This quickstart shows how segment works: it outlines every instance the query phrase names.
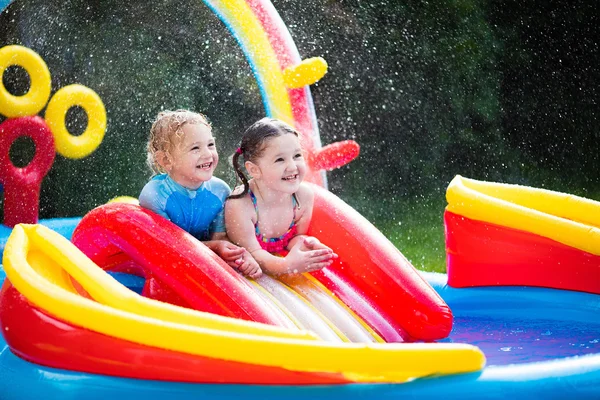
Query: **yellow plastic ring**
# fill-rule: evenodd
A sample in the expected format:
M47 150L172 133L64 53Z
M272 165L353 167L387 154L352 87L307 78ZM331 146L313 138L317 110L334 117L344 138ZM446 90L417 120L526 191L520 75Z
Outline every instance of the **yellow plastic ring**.
M114 198L113 198L107 202L107 204L114 203L123 203L128 204L139 205L139 201L137 198L129 196L118 196Z
M35 115L43 109L47 102L51 91L51 79L49 70L43 59L31 49L21 46L15 45L11 45L0 48L0 80L1 80L6 69L11 66L18 66L23 68L28 74L30 78L30 86L29 90L25 95L19 96L14 96L0 83L0 113L9 118L25 116Z
M57 152L65 157L76 159L83 158L90 154L99 146L103 139L106 127L106 111L101 99L94 91L82 85L74 84L62 88L54 94L49 103L45 114L45 118L54 136L56 149ZM79 136L72 136L67 129L65 121L67 112L73 106L78 106L84 109L87 114L88 120L88 124L86 130Z

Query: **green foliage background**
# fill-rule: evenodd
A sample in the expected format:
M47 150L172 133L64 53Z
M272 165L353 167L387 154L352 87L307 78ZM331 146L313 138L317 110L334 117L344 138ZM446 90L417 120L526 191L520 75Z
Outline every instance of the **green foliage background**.
M302 57L323 56L329 63L329 73L312 88L323 144L352 138L361 144L361 157L348 166L329 173L329 187L383 230L418 268L440 270L444 269L443 214L445 188L454 175L554 189L597 199L600 187L598 103L598 11L596 5L586 1L559 2L496 0L383 1L277 0L272 2L288 27ZM81 83L97 91L107 107L108 125L105 140L96 152L81 161L58 158L42 186L41 218L81 215L117 195L137 196L149 176L144 151L148 128L160 109L189 108L207 113L214 126L222 159L217 173L232 185L236 182L227 162L243 129L264 114L261 97L251 70L235 40L214 14L200 1L101 1L15 0L0 16L0 45L19 44L32 48L44 58L51 70L53 91L72 83ZM16 69L4 73L3 84L15 93L27 89L27 76ZM14 162L26 164L32 153L31 145L17 143L10 152ZM69 125L74 133L86 126L84 113L71 112Z

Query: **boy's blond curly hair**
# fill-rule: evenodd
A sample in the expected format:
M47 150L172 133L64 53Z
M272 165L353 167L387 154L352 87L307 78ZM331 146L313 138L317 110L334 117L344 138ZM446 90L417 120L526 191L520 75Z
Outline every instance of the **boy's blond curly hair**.
M183 109L179 109L174 111L166 110L159 113L152 125L147 146L147 164L154 174L166 173L157 160L156 153L160 151L164 152L168 154L180 141L184 133L182 129L185 124L203 124L211 128L211 126L206 116L202 114Z

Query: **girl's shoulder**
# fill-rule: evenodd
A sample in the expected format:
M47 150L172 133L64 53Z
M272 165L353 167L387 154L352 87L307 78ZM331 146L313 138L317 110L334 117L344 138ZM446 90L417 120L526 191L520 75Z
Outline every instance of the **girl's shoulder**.
M314 202L314 193L312 188L308 185L302 183L299 188L295 194L297 200L299 204L299 212L298 217L302 217L307 209L312 209Z
M244 215L253 216L254 214L254 206L250 197L249 193L247 193L241 197L235 198L228 198L225 204L225 209L226 215L237 216L237 218ZM232 195L237 195L243 193L244 189L244 186L238 186L232 191Z
M249 192L246 192L243 196L234 198L230 197L227 199L227 203L233 208L245 208L247 207L254 208ZM230 196L236 196L242 194L244 191L244 186L242 185L234 188Z
M304 203L308 201L312 202L314 198L314 192L311 186L308 185L304 183L301 183L298 190L295 194L296 194L296 196L301 203L304 199Z
M240 185L240 186L235 187L232 192L231 195L234 196L242 194L244 191L244 185ZM246 193L244 196L236 199L229 199L232 200L237 200L242 199L248 197L249 199L249 193Z

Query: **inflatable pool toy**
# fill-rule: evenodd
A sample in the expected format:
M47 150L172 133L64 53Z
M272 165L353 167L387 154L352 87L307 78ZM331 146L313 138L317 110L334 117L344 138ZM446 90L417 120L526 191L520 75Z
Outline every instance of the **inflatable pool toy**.
M317 186L311 233L337 249L340 262L312 275L285 278L282 282L267 278L254 282L239 277L203 246L174 225L138 207L132 200L111 202L79 218L40 221L41 225L21 224L20 214L0 229L4 265L0 269L0 393L3 399L72 398L229 398L393 398L598 398L600 394L600 323L597 318L600 301L594 285L594 236L598 221L590 214L598 204L581 199L582 213L565 210L569 195L456 178L449 187L446 223L449 275L418 273L375 227L331 193ZM344 165L358 155L358 145L350 140L321 147L308 85L323 76L325 61L301 61L292 39L268 0L209 1L205 3L222 19L241 45L257 78L268 114L296 126L308 154L310 182L326 186L324 171ZM582 276L575 278L557 263L569 261L565 254L587 262L568 266ZM553 280L536 265L538 259L562 275Z
M62 88L54 94L48 105L45 115L46 120L55 137L56 151L65 157L76 159L85 157L92 153L102 142L106 128L106 112L103 104L99 96L92 90L82 85L74 84ZM65 120L67 112L70 108L75 106L79 106L86 112L88 120L87 126L85 130L81 135L75 136L71 135L67 129Z
M530 287L451 288L442 274L423 274L453 310L456 322L446 344L372 344L328 343L303 330L290 330L205 314L143 298L126 289L104 272L67 240L40 225L17 225L5 249L4 266L11 283L5 280L0 299L0 322L7 345L0 355L0 391L11 399L62 396L65 391L75 398L142 395L149 398L172 396L182 398L235 396L243 387L245 396L260 398L291 396L362 398L368 396L439 398L497 398L509 395L518 398L596 398L600 390L600 325L597 320L598 294ZM134 291L141 292L146 281L117 274L117 279ZM487 366L480 372L484 358L474 347L445 347L464 342L477 345L486 354ZM296 358L286 350L287 344L302 347ZM354 360L336 364L338 358L345 356ZM315 370L316 366L332 368L328 372ZM444 372L461 372L466 373L444 376ZM169 340L170 335L177 335L178 340ZM283 359L286 367L276 366ZM405 380L410 376L422 378Z
M447 193L448 205L445 216L447 243L449 285L457 287L500 285L524 285L583 291L600 295L600 203L572 195L523 186L483 182L457 176L450 184Z
M4 225L12 227L19 223L36 223L38 218L39 198L42 180L50 169L54 161L56 151L68 158L82 158L92 153L102 141L106 127L106 113L103 103L97 94L87 87L75 84L62 88L51 98L46 111L45 120L34 115L44 108L50 95L50 74L44 61L39 55L30 49L14 45L0 48L0 79L8 66L23 66L31 77L31 86L29 92L22 96L12 96L0 81L0 113L9 118L0 123L0 186L4 193ZM17 167L12 163L9 153L12 145L19 137L29 137L35 144L35 153L33 159L25 167ZM71 136L65 125L66 112L73 106L81 106L89 117L86 129L80 136Z
M53 137L48 127L40 117L34 116L26 116L6 120L0 123L0 180L3 184L4 194L4 225L12 227L18 223L37 223L39 204L39 198L42 180L53 164L55 156ZM34 156L28 165L21 168L14 166L11 161L9 151L16 138L24 136L31 138L36 148Z
M181 370L201 376L197 379L189 378L193 382L258 383L293 383L402 382L418 376L477 371L482 367L485 359L479 350L472 346L457 344L329 344L316 340L309 333L275 329L256 324L244 324L235 320L208 316L140 297L114 281L63 237L40 225L17 225L5 248L4 267L8 280L1 295L0 324L6 331L5 338L12 351L24 358L46 365L78 369L77 359L87 357L80 362L83 371L122 376L132 376L116 365L125 362L123 354L136 352L140 357L157 358L152 364L142 363L132 356L128 361L137 378L181 381ZM155 362L162 358L169 359L170 354L164 355L164 349L178 353L177 368L171 363ZM80 348L100 342L103 352L92 356ZM227 364L228 375L216 375L212 365L221 366ZM243 369L255 370L256 375L240 378ZM70 335L79 339L64 342L63 338ZM58 327L62 334L47 334ZM202 361L204 368L195 367ZM280 372L273 376L273 368ZM36 315L24 318L27 313ZM22 343L24 336L30 339ZM144 368L152 371L144 374ZM50 328L49 320L55 321Z
M6 46L0 49L0 79L8 67L13 66L18 66L23 68L28 74L30 78L30 87L27 93L21 96L13 96L0 82L0 114L10 118L14 118L24 116L34 115L41 111L47 103L51 90L51 82L50 73L46 64L38 54L31 50L22 46L13 45L11 46ZM4 8L0 6L0 10Z

